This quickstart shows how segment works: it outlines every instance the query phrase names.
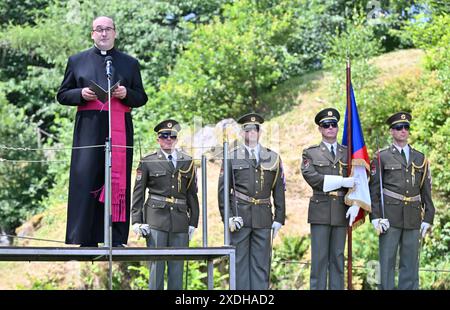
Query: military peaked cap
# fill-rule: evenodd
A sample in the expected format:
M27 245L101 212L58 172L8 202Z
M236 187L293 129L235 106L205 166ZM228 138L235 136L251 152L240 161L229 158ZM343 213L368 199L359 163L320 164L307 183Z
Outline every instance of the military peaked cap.
M181 129L181 127L178 122L172 119L168 119L161 122L157 125L155 126L154 131L159 134L165 132L167 132L173 135L177 135L178 133Z
M320 111L320 112L316 114L315 118L315 122L318 126L319 125L322 123L334 122L338 122L340 119L340 115L338 111L336 109L332 108L327 108Z
M250 113L240 117L237 121L238 123L242 125L243 130L259 129L259 126L264 122L264 118L260 115L255 113Z
M407 112L397 112L389 117L386 121L386 124L388 124L390 128L398 124L407 124L409 125L412 118L411 114Z

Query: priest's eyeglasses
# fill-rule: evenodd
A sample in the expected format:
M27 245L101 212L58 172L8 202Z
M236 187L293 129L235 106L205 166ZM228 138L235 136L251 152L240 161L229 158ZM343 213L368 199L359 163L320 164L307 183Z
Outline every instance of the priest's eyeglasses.
M112 31L116 29L114 28L108 27L104 28L100 27L96 27L98 28L93 29L93 31L99 34L103 33L104 30L107 34L108 34L112 32Z

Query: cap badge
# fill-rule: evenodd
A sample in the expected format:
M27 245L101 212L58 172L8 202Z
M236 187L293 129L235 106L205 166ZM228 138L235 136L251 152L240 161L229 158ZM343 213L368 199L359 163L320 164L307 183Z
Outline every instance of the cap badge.
M256 118L253 116L252 118L251 116L251 121L254 122L255 122Z
M402 120L406 119L406 115L404 114L402 114L401 117Z
M172 128L172 124L170 121L167 125L168 128Z
M332 111L328 111L328 116L332 116L333 115Z

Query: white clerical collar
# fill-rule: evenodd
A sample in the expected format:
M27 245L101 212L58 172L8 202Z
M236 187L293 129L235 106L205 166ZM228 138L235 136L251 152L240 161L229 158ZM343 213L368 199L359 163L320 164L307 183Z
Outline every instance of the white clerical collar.
M96 44L93 45L99 50L101 55L107 55L108 50L107 52L107 50L103 50L99 48Z
M334 152L336 155L337 145L337 141L335 141L335 142L331 144L327 142L323 141L322 141L330 152L331 152L331 146L333 146Z

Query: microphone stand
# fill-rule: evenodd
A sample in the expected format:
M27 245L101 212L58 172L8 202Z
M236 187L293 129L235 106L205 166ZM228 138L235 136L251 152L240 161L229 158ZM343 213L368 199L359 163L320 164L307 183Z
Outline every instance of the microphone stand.
M111 204L111 178L112 156L111 120L111 78L112 76L110 66L111 66L110 61L107 61L106 66L106 72L108 92L108 136L105 143L105 192L104 215L104 247L109 248L109 280L108 286L109 290L112 290L112 227Z

